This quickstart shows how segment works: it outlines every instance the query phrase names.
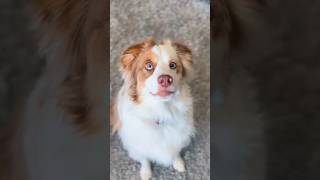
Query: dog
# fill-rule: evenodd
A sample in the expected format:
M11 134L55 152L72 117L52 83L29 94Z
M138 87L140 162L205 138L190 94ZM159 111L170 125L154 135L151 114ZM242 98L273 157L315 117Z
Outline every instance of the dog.
M120 60L120 70L124 82L116 98L112 107L111 121L114 132L118 132L124 148L128 151L130 157L136 161L141 163L140 175L142 180L150 179L152 175L150 162L155 162L167 166L172 165L177 171L181 172L185 171L185 164L180 155L180 151L189 144L191 138L194 134L192 97L190 93L189 87L186 82L187 77L192 74L192 54L190 49L183 44L169 40L165 40L157 45L152 37L142 42L128 47L122 54Z

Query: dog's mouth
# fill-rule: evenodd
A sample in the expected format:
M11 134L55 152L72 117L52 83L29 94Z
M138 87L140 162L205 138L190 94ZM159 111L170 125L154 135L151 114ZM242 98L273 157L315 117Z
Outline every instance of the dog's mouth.
M161 90L161 91L156 92L158 93L154 93L150 92L151 95L156 96L163 97L167 97L174 93L173 91Z

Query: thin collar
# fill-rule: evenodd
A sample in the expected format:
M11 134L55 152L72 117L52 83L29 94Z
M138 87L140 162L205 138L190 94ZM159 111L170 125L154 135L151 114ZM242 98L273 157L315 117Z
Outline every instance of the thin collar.
M160 120L145 120L145 124L146 123L150 125L160 126L162 124Z

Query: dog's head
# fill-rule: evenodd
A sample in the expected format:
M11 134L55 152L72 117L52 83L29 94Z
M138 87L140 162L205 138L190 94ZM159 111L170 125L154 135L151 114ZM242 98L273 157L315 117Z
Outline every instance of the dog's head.
M163 41L161 44L157 45L153 39L151 37L145 41L131 46L123 52L121 57L120 68L126 87L128 87L129 93L133 101L138 102L145 98L151 98L166 101L170 100L175 94L179 93L180 88L185 77L190 73L192 66L192 55L190 49L182 44L168 40Z

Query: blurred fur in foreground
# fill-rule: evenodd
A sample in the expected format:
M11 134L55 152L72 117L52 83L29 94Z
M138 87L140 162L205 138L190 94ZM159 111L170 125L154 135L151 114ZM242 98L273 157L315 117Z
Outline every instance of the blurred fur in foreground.
M34 88L27 97L22 98L9 124L1 133L1 157L0 179L12 180L33 179L106 179L106 135L105 130L106 120L108 60L107 55L107 0L34 0L26 4L32 16L32 25L39 40L39 49L41 54L45 59L45 67Z
M278 1L274 0L265 2L250 0L216 0L213 5L213 29L212 48L214 73L214 101L215 107L213 127L214 160L213 161L215 170L213 175L216 180L225 179L242 179L246 180L265 179L317 179L319 175L320 150L319 139L319 111L320 103L319 98L320 80L319 43L320 45L319 27L316 22L320 15L319 11L320 3L315 1L308 3L300 1Z

